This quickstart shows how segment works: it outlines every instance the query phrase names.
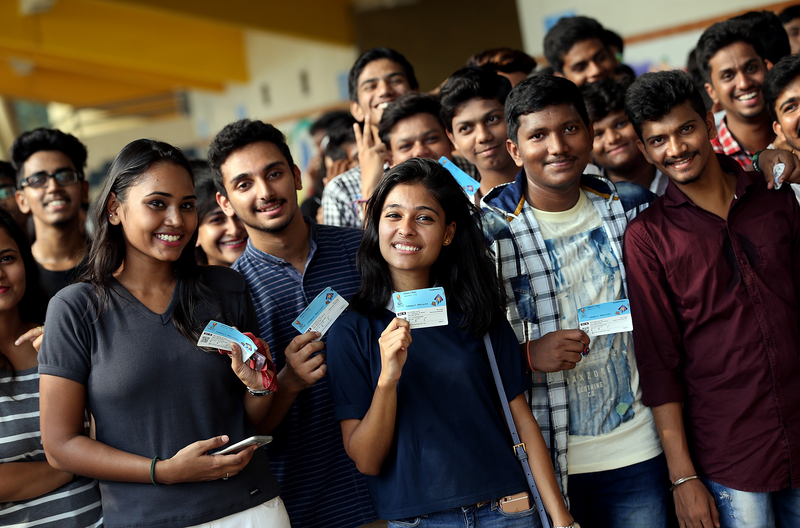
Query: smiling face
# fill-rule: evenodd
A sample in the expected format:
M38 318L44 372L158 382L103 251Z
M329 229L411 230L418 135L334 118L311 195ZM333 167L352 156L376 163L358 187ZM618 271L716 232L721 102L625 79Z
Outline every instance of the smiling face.
M432 115L428 113L419 113L400 121L393 127L389 135L389 146L391 153L391 166L397 165L413 157L437 160L443 156L450 158L453 147L438 117Z
M562 58L563 62L562 72L557 72L556 75L565 77L580 87L584 84L597 81L606 78L612 78L617 65L616 60L603 43L597 37L576 42Z
M775 108L777 116L777 121L773 122L773 128L777 135L781 139L791 146L795 151L800 150L800 77L795 77L783 90L778 96L775 102Z
M14 240L5 229L0 228L0 312L4 312L10 310L15 309L24 296L26 285L25 268L19 248Z
M66 225L78 220L83 201L88 201L88 182L79 179L77 183L61 187L54 178L48 178L46 186L39 188L33 188L27 185L17 192L17 203L23 214L32 213L35 221L47 225ZM75 171L76 168L69 157L61 151L38 151L31 155L23 164L24 178L39 174L45 175L51 175L61 171Z
M448 136L465 158L477 167L479 171L501 171L515 166L506 148L507 132L503 105L496 99L472 99L459 106L452 121L452 133L448 132Z
M571 104L563 103L556 105L550 105L539 111L523 115L519 118L518 144L508 140L507 144L509 152L518 167L524 167L527 179L529 196L541 191L549 194L554 193L569 192L579 185L581 176L590 159L592 151L592 129L586 125L580 115Z
M676 106L667 114L657 121L643 121L642 126L643 141L638 143L640 149L647 159L677 184L686 185L700 180L711 157L715 155L710 140L716 136L713 115L710 111L706 116L701 116L694 110L689 101Z
M237 215L247 227L268 233L279 233L288 228L296 216L300 214L297 202L297 190L302 189L300 171L296 166L290 167L286 159L275 144L268 141L260 141L245 146L231 153L220 168L227 196L218 195L218 202L227 216Z
M384 110L388 104L403 95L412 91L403 68L398 63L386 58L375 60L367 64L359 75L357 83L357 101L351 102L351 113L357 121L363 122L366 116L370 115L374 126L380 122Z
M200 222L196 246L201 248L206 255L209 265L217 265L229 267L242 253L246 247L248 236L244 224L235 216L227 217L220 207L216 207L205 215Z
M438 257L442 247L452 241L456 227L455 221L447 224L444 211L437 201L422 184L398 184L386 196L381 213L378 229L380 252L387 263L395 286L405 274L429 279L430 269Z
M744 42L736 42L719 50L709 61L711 83L705 83L706 90L714 102L720 104L730 117L748 120L762 117L766 111L766 107L761 90L766 72L766 67L763 60L751 45Z
M623 109L609 114L601 120L593 123L594 136L593 143L593 158L598 165L607 171L616 171L627 168L641 160L641 154L637 146L638 136Z
M146 260L164 262L173 262L177 260L188 243L198 224L193 183L190 175L184 167L171 163L161 162L153 165L128 189L126 198L121 203L113 192L107 206L107 211L113 224L121 225L126 247L125 263L134 260Z

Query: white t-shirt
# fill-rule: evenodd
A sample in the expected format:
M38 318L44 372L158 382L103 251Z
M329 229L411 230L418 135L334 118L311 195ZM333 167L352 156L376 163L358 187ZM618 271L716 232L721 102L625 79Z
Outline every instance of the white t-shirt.
M594 337L588 353L573 370L564 372L568 385L570 412L570 426L568 446L568 465L570 474L604 471L628 466L651 459L662 451L651 410L641 404L641 392L631 332ZM581 192L578 203L570 210L558 212L533 211L541 230L549 255L557 287L561 329L578 329L577 310L582 307L621 299L623 291L619 260L614 253L600 216L590 200Z

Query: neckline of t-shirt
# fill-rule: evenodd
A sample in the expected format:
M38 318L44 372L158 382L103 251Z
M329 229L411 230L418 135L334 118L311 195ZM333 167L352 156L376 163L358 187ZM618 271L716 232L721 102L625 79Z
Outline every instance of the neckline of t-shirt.
M581 188L578 200L572 208L564 211L544 211L531 207L531 210L538 222L552 222L557 223L570 221L577 217L581 212L585 208L589 205L589 200L586 196L585 192Z
M181 283L181 279L177 278L171 299L164 313L159 314L154 312L148 308L124 287L117 279L112 277L113 283L112 288L122 297L126 300L141 313L145 317L161 324L166 324L171 320L174 310L178 303L179 299L179 294Z

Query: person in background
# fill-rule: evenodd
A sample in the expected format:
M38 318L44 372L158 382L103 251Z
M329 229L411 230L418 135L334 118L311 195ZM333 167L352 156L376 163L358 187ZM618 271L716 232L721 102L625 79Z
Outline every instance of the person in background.
M205 161L191 161L195 177L196 207L199 221L197 239L195 246L195 256L199 265L214 265L230 267L243 252L247 244L248 235L244 225L235 214L229 218L221 209L216 198L217 191L214 180L214 174Z
M57 293L50 302L39 359L42 441L49 462L58 469L99 479L105 526L207 527L258 526L289 528L289 520L265 451L251 445L234 454L213 454L225 445L250 438L270 408L273 398L260 372L242 361L242 349L233 342L227 352L200 350L196 344L204 327L212 320L256 334L258 325L246 283L238 272L219 266L198 266L194 257L197 217L191 166L179 149L165 143L141 138L125 146L114 161L90 215L96 237L80 280ZM95 439L84 434L83 417L87 406L96 421ZM261 353L269 357L268 346L256 338Z
M789 38L791 54L796 54L800 53L800 5L794 5L786 8L778 15L778 17L784 28Z
M493 48L472 55L467 61L465 66L472 66L487 67L496 71L498 75L505 77L510 81L512 87L528 77L536 69L537 63L535 59L524 52L510 48Z
M14 141L11 150L12 160L17 172L18 189L16 193L17 204L22 214L32 214L35 230L35 241L32 246L32 252L39 266L42 288L48 300L58 291L72 283L79 273L78 265L87 253L88 244L83 227L83 204L88 201L89 185L84 176L87 156L86 148L76 137L55 129L39 128L21 135Z
M320 224L324 222L324 217L321 206L321 197L324 189L332 179L358 166L359 164L358 148L353 127L355 122L348 113L349 120L343 120L332 124L324 140L325 146L322 153L322 163L315 184L314 194L305 199L300 205L303 215L315 219Z
M98 481L53 468L47 461L42 446L39 419L39 381L37 351L30 341L14 342L18 337L43 323L46 304L39 289L37 265L32 256L28 240L13 218L6 211L0 210L0 424L0 526L33 526L49 528L80 528L103 525Z
M7 211L27 235L29 240L33 239L32 225L29 233L30 214L23 214L19 209L16 199L17 182L16 171L11 163L0 160L0 208Z
M605 30L599 22L591 18L579 16L560 19L546 34L544 42L544 49L545 55L556 76L565 77L580 87L587 82L595 82L603 78L613 77L618 63L613 54L607 47Z

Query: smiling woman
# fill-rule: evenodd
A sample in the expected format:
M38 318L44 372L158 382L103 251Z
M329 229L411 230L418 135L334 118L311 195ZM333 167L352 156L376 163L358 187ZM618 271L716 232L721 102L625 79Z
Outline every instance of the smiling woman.
M259 524L288 528L288 519L264 450L249 447L234 455L208 455L230 440L237 442L251 436L268 411L272 398L265 393L260 373L242 362L241 350L235 344L227 356L200 351L195 345L201 329L212 319L245 330L257 330L256 316L243 277L220 267L199 267L193 258L197 221L191 166L179 150L162 142L138 139L124 148L111 166L107 180L89 216L96 236L84 275L76 283L58 293L48 305L47 327L40 355L42 440L49 462L59 469L100 479L105 525L181 527L227 519L233 525ZM96 419L96 440L85 436L80 426L86 406Z

